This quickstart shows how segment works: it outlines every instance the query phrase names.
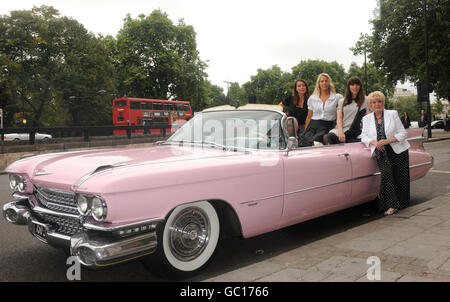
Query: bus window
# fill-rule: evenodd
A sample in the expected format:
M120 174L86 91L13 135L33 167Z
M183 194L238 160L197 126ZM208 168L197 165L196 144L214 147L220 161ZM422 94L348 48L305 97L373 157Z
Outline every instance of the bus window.
M153 110L163 110L163 104L161 103L153 103Z
M141 108L144 110L152 110L152 103L150 102L141 102Z
M133 110L138 110L142 109L140 107L140 102L134 101L130 101L130 109Z
M163 107L165 111L172 111L173 109L173 108L172 104L164 104Z
M190 110L190 108L188 104L184 104L184 111L189 112Z
M184 111L183 108L183 104L176 104L176 110L179 111Z
M119 100L121 101L116 101L115 103L115 107L117 108L122 107L126 107L127 105L127 101L125 100Z

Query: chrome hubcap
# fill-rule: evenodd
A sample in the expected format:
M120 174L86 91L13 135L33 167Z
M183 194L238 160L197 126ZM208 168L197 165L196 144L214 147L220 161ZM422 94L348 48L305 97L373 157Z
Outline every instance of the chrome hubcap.
M189 261L198 257L204 250L208 244L210 235L210 224L207 215L200 208L194 207L196 208L187 208L178 213L169 229L170 231L170 249L173 255L180 261Z

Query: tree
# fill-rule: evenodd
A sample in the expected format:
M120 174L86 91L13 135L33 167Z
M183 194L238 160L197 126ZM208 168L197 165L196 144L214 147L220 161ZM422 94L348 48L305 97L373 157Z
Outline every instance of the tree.
M278 104L289 95L289 88L292 76L288 73L282 71L277 65L273 65L272 67L266 70L258 69L256 75L251 76L251 80L243 85L243 88L245 92L241 97L242 104L246 100L255 99L257 103L264 104Z
M373 64L369 63L366 65L367 79L367 87L364 87L366 94L367 95L372 92L376 91L380 91L384 93L386 97L386 107L390 107L389 97L392 96L395 87L392 84L381 72L377 70ZM357 76L363 81L365 75L365 71L363 66L359 67L354 61L349 67L347 74L347 79L353 76Z
M370 43L366 43L368 47L369 59L389 80L394 85L399 81L407 80L414 82L425 78L425 52L424 13L423 0L418 1L402 0L379 0L378 5L378 10L371 22L373 26L372 34L368 36ZM426 18L428 35L429 67L428 79L434 84L438 97L449 98L450 94L450 85L448 78L450 71L450 56L448 56L448 30L450 26L450 17L449 0L426 0L427 10ZM364 43L367 37L362 35L355 48Z
M403 115L403 112L407 112L409 117L411 121L416 121L419 119L420 113L420 105L417 101L417 96L411 96L409 97L399 97L397 101L393 102L392 101L392 105L393 109L397 110L398 113L400 117Z
M444 106L441 100L439 99L438 99L433 103L431 105L432 116L437 116L435 117L440 118L443 112Z
M227 104L227 99L223 91L223 88L219 86L215 85L214 85L209 81L207 79L206 84L206 94L207 92L206 106L204 107L212 107L219 106Z
M230 102L231 106L239 106L247 104L249 101L246 96L245 91L244 89L240 87L239 83L235 82L232 83L231 82L227 92L227 97Z
M108 43L116 70L117 78L117 86L119 95L151 98L164 99L179 98L190 101L194 110L199 110L205 107L207 103L206 74L204 70L207 65L200 60L198 51L196 47L195 32L192 26L186 25L183 20L179 21L178 25L174 25L167 15L159 10L154 10L149 16L141 15L136 19L131 18L129 14L125 19L123 27L119 32L116 43Z
M335 86L337 94L338 93L344 94L347 80L345 71L344 67L336 62L328 62L320 60L309 60L305 61L302 61L298 64L292 68L292 81L296 79L302 78L306 80L311 93L313 92L315 87L318 75L322 73L326 73L329 74ZM291 87L294 84L292 82Z
M113 90L112 73L112 66L108 61L105 49L93 34L87 32L81 24L74 20L66 17L59 17L59 12L52 7L47 6L35 7L31 10L11 11L10 16L0 16L0 41L6 41L0 45L0 56L4 72L0 78L2 89L1 94L6 96L8 112L8 116L24 111L28 121L27 125L42 126L69 124L76 125L81 124L77 115L72 114L72 120L65 118L67 114L83 110L83 124L89 124L105 120L106 115L110 119L111 113L102 111L106 104L104 99L86 99L83 105L71 103L69 96L83 97L89 97L91 92L102 90ZM97 113L91 117L88 113ZM11 119L7 125L12 126ZM8 78L5 82L5 73Z

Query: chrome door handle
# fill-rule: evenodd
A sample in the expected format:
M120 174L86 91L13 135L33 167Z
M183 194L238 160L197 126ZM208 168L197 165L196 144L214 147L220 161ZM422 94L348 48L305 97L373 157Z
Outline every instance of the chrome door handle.
M342 153L337 155L338 156L345 156L348 161L348 156L351 154L347 153Z

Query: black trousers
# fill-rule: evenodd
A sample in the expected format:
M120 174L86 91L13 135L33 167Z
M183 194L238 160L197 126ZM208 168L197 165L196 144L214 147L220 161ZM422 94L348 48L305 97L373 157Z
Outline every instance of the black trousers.
M385 145L385 151L379 152L379 156L377 156L377 162L381 175L381 184L378 207L380 211L385 211L390 208L401 209L408 207L410 202L410 182L409 159L409 151L407 150L399 154L395 153L390 145Z
M309 126L300 138L299 143L300 147L310 146L314 146L314 141L317 141L323 143L323 135L328 133L332 129L333 129L335 125L335 121L315 120L311 120Z

